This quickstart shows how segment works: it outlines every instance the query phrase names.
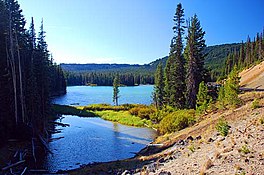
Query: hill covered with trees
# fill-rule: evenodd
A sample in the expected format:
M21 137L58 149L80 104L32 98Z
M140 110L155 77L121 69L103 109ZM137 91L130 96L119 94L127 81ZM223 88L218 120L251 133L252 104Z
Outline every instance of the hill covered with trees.
M168 57L169 56L165 56L154 61L150 63L142 65L134 64L67 64L63 63L60 65L65 73L65 76L67 81L67 85L82 85L93 84L109 86L113 85L113 80L114 74L119 73L121 79L121 83L125 85L132 86L140 84L154 84L154 74L159 63L162 63L163 67L165 67ZM229 54L235 51L239 52L241 44L235 43L231 44L225 44L205 47L204 51L205 57L205 67L210 70L212 79L215 80L220 76L222 76L222 73L225 66L225 60Z

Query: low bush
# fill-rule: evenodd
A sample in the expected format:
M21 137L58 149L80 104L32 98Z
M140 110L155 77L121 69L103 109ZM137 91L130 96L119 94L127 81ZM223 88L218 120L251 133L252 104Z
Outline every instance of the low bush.
M143 119L150 119L150 116L154 114L152 113L155 113L155 109L153 107L149 106L142 105L138 105L138 106L131 108L129 111L130 114L133 115L137 116Z
M221 118L216 125L216 130L223 136L227 136L228 135L228 131L230 127L229 126L227 122L228 121L226 121L222 118Z
M251 153L250 152L250 151L247 145L243 145L239 151L245 154Z
M161 121L159 125L159 132L162 133L162 134L175 132L183 129L195 123L196 122L195 115L195 111L193 110L180 110L170 113L164 117Z
M253 103L252 101L252 107L251 105L252 109L256 109L261 107L260 104L259 99L254 99Z

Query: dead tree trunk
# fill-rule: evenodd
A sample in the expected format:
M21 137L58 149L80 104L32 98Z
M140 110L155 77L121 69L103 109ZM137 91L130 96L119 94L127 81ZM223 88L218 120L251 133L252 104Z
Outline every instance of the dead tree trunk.
M15 31L16 48L17 50L18 61L19 77L20 93L21 110L22 121L24 124L25 120L25 108L24 93L23 87L22 76L21 60L20 54L18 41L17 34Z
M16 125L18 122L18 111L17 94L17 90L16 73L15 64L14 49L13 51L14 47L13 38L12 26L11 23L12 25L11 16L11 12L9 9L9 33L8 31L9 39L9 46L10 54L11 58L9 58L11 69L12 79L13 85L14 101L15 115L15 119Z

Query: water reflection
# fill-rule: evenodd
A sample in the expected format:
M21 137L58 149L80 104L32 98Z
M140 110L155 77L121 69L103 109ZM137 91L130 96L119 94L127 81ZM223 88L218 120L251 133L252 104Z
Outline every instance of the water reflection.
M56 129L62 129L62 133L53 134L51 138L65 137L61 139L52 141L49 145L54 155L48 154L45 165L49 170L53 171L71 169L78 168L80 165L95 162L103 162L122 159L128 158L134 156L133 152L137 152L156 137L155 131L147 128L139 128L127 126L102 120L101 118L83 118L75 116L64 116L61 122L70 124L70 127L64 128L60 126L56 127Z

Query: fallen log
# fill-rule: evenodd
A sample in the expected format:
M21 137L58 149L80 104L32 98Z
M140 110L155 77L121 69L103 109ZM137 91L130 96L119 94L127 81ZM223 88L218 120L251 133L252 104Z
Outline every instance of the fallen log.
M66 124L58 122L52 121L53 122L49 122L51 123L62 126L63 127L69 127L71 125L67 124Z
M27 171L27 167L25 167L21 174L22 175L24 175L26 172Z
M2 168L2 171L5 171L11 168L19 165L24 163L25 161L26 160L22 160L20 161L19 161L15 163Z
M36 161L35 150L35 141L34 143L35 138L32 138L32 153L35 163L36 163L37 159Z
M44 147L49 153L53 154L52 151L51 152L47 143L43 138L41 135L38 135L39 138L41 142Z

